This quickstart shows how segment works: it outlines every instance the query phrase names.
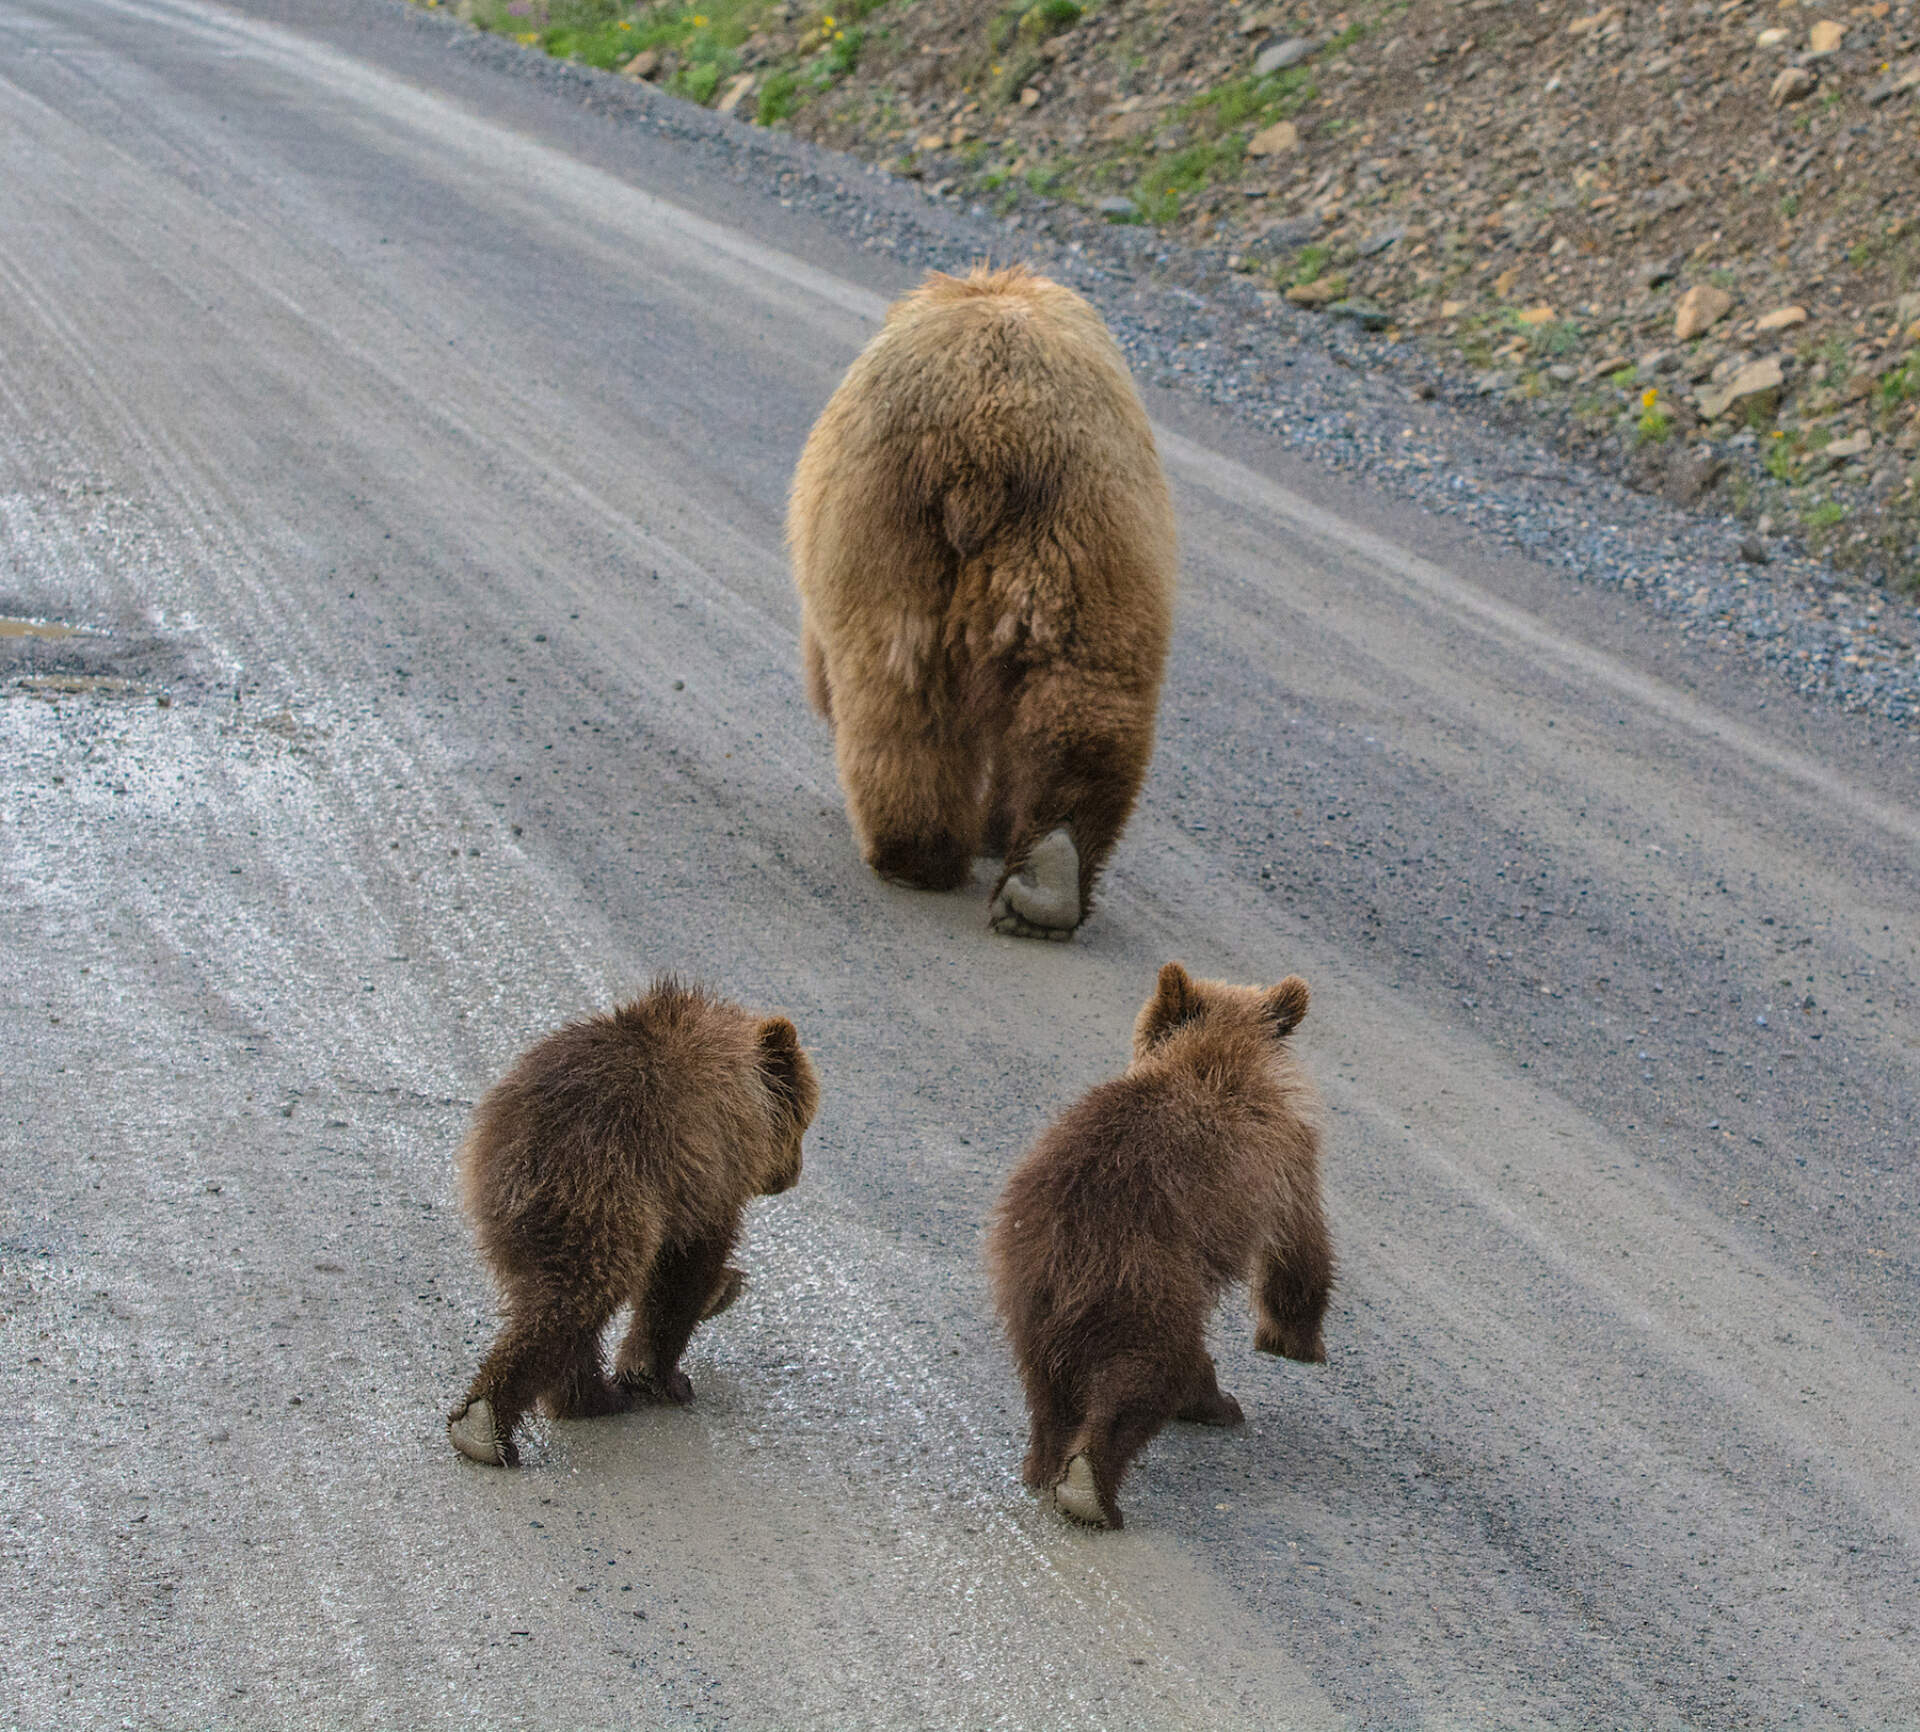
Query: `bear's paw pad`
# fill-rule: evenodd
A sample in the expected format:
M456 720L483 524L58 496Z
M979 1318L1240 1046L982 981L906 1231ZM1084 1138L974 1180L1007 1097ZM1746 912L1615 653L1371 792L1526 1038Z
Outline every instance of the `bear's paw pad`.
M474 1400L448 1421L448 1434L453 1447L465 1457L483 1465L512 1465L513 1455L510 1444L499 1437L491 1404L483 1398Z
M1065 941L1082 919L1078 851L1070 830L1063 825L1052 830L1035 845L1020 866L1006 877L990 908L991 929L1004 935Z
M1053 1490L1054 1506L1063 1514L1074 1520L1090 1526L1107 1527L1108 1521L1100 1499L1090 1459L1084 1454L1076 1454L1069 1462L1066 1473Z

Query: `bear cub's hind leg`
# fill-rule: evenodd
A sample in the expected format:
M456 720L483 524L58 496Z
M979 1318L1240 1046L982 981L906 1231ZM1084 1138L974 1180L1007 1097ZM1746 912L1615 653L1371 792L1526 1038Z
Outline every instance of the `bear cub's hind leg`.
M1030 1419L1030 1445L1023 1467L1022 1479L1029 1488L1040 1491L1050 1490L1065 1472L1068 1441L1077 1429L1079 1416L1073 1412L1064 1389L1048 1381L1037 1368L1028 1368L1024 1376Z
M516 1466L519 1460L514 1434L524 1413L539 1397L562 1382L572 1365L586 1320L542 1315L542 1306L523 1297L517 1306L510 1307L509 1320L478 1371L463 1404L448 1417L449 1442L464 1456L486 1465Z
M1054 1489L1054 1505L1061 1513L1087 1525L1119 1529L1125 1525L1117 1502L1117 1490L1133 1459L1173 1414L1164 1367L1153 1362L1135 1360L1110 1366L1098 1377L1087 1421L1071 1442L1066 1468Z

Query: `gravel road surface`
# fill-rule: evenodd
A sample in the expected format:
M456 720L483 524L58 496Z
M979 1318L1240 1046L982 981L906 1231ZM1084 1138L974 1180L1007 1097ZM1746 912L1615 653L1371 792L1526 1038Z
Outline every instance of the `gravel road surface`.
M1093 922L1067 947L993 938L983 892L921 897L874 882L851 851L824 729L803 707L780 529L785 481L808 424L910 268L714 145L583 108L580 83L512 76L446 29L369 0L240 12L186 0L0 0L0 1401L0 1723L8 1726L1879 1727L1920 1723L1916 1086L1920 1065L1920 804L1910 732L1796 698L1680 641L1644 611L1311 464L1183 395L1156 394L1184 540L1182 608L1153 777ZM1222 1308L1215 1350L1245 1430L1170 1429L1140 1462L1122 1535L1072 1532L1021 1492L1019 1396L986 1309L979 1230L999 1180L1046 1117L1121 1063L1133 1011L1168 956L1210 975L1314 983L1300 1049L1329 1095L1328 1188L1343 1270L1322 1369L1257 1358L1240 1302ZM472 1101L531 1036L669 966L796 1017L826 1088L802 1187L750 1214L750 1296L693 1342L694 1407L540 1428L516 1474L457 1461L442 1426L493 1326L490 1298L452 1199L451 1154Z

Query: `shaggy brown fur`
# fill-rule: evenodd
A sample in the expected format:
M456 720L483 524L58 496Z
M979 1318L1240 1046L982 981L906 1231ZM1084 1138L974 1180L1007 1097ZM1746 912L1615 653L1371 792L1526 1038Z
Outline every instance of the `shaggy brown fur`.
M507 1321L448 1428L455 1448L479 1461L515 1464L514 1428L527 1408L541 1398L556 1418L621 1412L637 1394L684 1404L694 1393L678 1362L695 1325L733 1302L744 1278L726 1263L747 1200L792 1188L800 1177L802 1138L819 1102L816 1075L789 1020L762 1017L667 977L634 1002L562 1028L530 1048L479 1105L459 1158L462 1193L482 1255L501 1287ZM600 1334L617 1309L631 1303L633 1319L609 1381L600 1356Z
M1147 418L1113 339L1084 299L1018 267L957 278L937 273L891 308L884 327L855 362L812 430L794 476L787 532L803 607L802 654L809 698L832 722L850 819L866 861L883 876L931 891L959 887L980 852L1005 856L991 911L996 930L1064 939L1085 916L1094 883L1131 811L1151 754L1156 704L1171 626L1175 552L1171 505Z
M996 1297L1024 1382L1032 1427L1024 1478L1079 1520L1120 1527L1117 1490L1131 1460L1171 1417L1228 1426L1243 1418L1237 1401L1219 1389L1203 1334L1221 1289L1241 1277L1252 1283L1259 1350L1313 1363L1325 1360L1320 1330L1334 1268L1318 1187L1318 1096L1283 1042L1307 1011L1308 985L1294 976L1269 989L1192 980L1178 963L1167 963L1136 1025L1133 1061L1125 1075L1096 1087L1052 1125L1007 1182L990 1231L988 1257Z

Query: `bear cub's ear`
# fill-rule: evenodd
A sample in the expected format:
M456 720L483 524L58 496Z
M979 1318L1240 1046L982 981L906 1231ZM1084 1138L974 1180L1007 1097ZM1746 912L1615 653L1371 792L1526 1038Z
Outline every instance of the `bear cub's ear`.
M1153 1046L1180 1027L1201 1015L1204 1009L1204 999L1196 984L1180 963L1170 961L1160 969L1155 995L1142 1015L1138 1033L1139 1044L1143 1047Z
M1262 1011L1274 1039L1284 1039L1304 1019L1309 1003L1309 986L1303 978L1290 975L1263 996Z
M770 1089L802 1123L810 1122L818 1098L810 1064L801 1047L797 1030L791 1021L783 1017L771 1017L762 1022L758 1035L760 1067Z

